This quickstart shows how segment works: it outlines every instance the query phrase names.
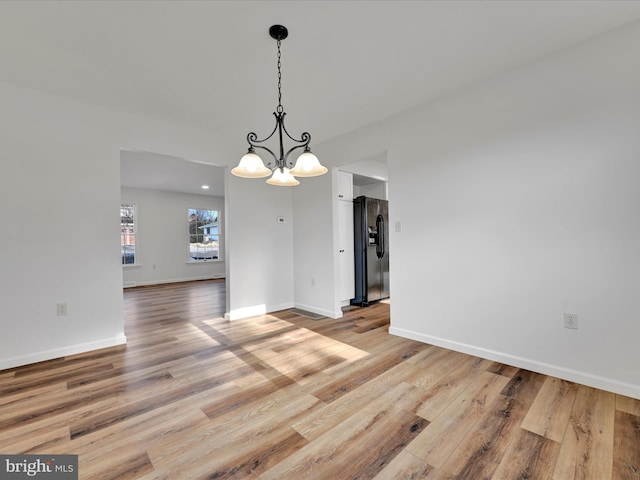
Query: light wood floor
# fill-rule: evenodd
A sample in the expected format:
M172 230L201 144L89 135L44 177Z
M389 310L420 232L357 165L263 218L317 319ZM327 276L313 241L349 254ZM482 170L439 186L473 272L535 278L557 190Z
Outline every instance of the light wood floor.
M221 318L224 308L224 282L206 281L125 290L127 345L0 372L0 453L79 454L80 479L329 479L587 479L640 479L640 401L389 335L387 304L348 311L341 320L312 320L287 311L229 323Z

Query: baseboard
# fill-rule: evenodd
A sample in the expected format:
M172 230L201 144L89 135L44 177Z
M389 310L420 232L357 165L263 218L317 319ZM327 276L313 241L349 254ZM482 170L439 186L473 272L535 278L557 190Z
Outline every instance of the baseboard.
M43 351L6 359L0 359L0 370L8 369L62 357L120 345L126 344L126 336L122 333L115 337L86 343L71 345L50 350Z
M294 308L294 303L292 302L285 303L277 305L273 305L267 306L266 311L266 313L278 312L279 311Z
M237 320L265 314L278 311L294 308L294 303L285 303L283 304L273 305L267 306L263 304L235 309L225 313L223 317L227 320Z
M390 334L441 347L517 367L581 384L634 398L640 399L640 386L579 371L530 359L512 355L471 345L445 339L391 326L389 330Z
M139 282L128 281L123 283L123 288L130 288L140 286L147 286L164 284L206 280L225 278L225 274L217 274L213 275L181 278L177 279L155 280Z
M294 308L296 308L321 315L326 317L335 319L337 318L341 318L343 314L340 309L339 313L309 305L299 303L295 303Z
M265 304L258 305L250 306L231 310L223 315L225 319L230 321L242 319L254 316L263 315L267 313L267 309Z

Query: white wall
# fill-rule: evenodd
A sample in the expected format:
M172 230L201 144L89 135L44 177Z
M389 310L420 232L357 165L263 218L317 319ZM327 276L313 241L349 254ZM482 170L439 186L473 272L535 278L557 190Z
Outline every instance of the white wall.
M640 187L640 64L637 60L637 47L640 43L640 24L635 24L592 40L321 146L317 154L347 161L384 149L388 150L391 223L401 221L402 232L391 231L392 333L470 353L640 398L637 340L640 336L640 297L637 292L640 281ZM563 328L563 312L577 313L580 328L576 331Z
M357 159L351 159L349 163L340 165L340 170L372 178L381 181L388 181L387 151L381 151L363 158Z
M93 136L94 143L91 147L84 140L93 128L100 128L100 119L80 120L88 111L83 104L64 105L55 98L0 84L0 102L3 106L0 116L0 221L3 226L0 242L0 300L2 304L0 347L0 369L87 350L119 344L125 341L122 317L121 270L118 264L118 235L112 226L119 221L115 209L119 201L119 148L102 138ZM68 315L56 317L57 303L67 303Z
M233 152L224 151L211 134L186 124L175 123L86 104L0 82L0 221L5 227L0 238L0 301L4 308L0 321L0 369L123 343L125 339L122 294L122 269L119 248L120 148L155 152L215 165L234 161ZM226 217L227 237L238 241L238 248L227 253L226 269L231 272L227 279L231 284L229 304L239 316L245 307L293 305L292 262L290 253L284 261L274 258L279 246L291 253L293 242L290 222L283 228L274 221L278 214L291 216L290 192L266 193L252 182L230 182L227 188ZM56 317L56 303L68 303L68 316ZM262 283L266 288L254 289L256 283ZM237 149L242 153L242 138Z
M332 173L318 177L302 178L301 183L293 192L293 205L295 217L294 232L294 298L296 307L330 317L338 317L342 315L336 300L334 276L334 253L336 249L334 236L334 214L332 188Z
M121 203L132 203L136 205L136 266L123 266L123 286L143 285L224 277L225 273L224 256L224 197L197 195L138 188L121 188ZM219 211L219 222L221 235L220 248L220 259L203 262L188 262L189 242L187 231L187 212L189 208L201 208Z
M374 198L384 200L388 200L387 186L387 182L380 182L380 183L364 185L358 187L354 187L354 198L358 196L365 196L370 198Z
M232 320L293 307L293 226L292 189L268 185L263 179L247 179L235 177L227 171L225 185L227 213L225 222L227 229L226 242L228 269L230 273L227 277L227 308L226 317ZM285 223L279 223L277 217L284 217Z

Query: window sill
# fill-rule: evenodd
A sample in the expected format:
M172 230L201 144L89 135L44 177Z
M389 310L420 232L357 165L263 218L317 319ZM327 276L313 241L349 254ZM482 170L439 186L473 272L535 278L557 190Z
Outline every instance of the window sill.
M139 268L143 266L140 264L135 263L133 264L122 264L122 267L125 268Z
M223 261L224 260L217 258L219 259L199 260L191 260L186 262L187 265L197 265L213 263L218 263Z

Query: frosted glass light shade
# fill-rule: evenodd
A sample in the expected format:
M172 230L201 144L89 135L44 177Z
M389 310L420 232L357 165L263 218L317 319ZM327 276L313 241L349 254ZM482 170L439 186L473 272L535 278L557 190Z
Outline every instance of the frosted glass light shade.
M322 175L328 171L328 169L321 165L317 157L311 151L304 151L298 158L294 168L291 170L291 174L300 177L310 177Z
M261 178L269 176L271 174L271 170L265 166L261 158L256 154L252 152L247 152L241 159L237 167L232 169L231 173L237 176L245 178Z
M272 177L266 181L268 184L278 186L295 186L301 183L292 176L288 168L285 167L281 170L280 168L276 168L273 173Z

